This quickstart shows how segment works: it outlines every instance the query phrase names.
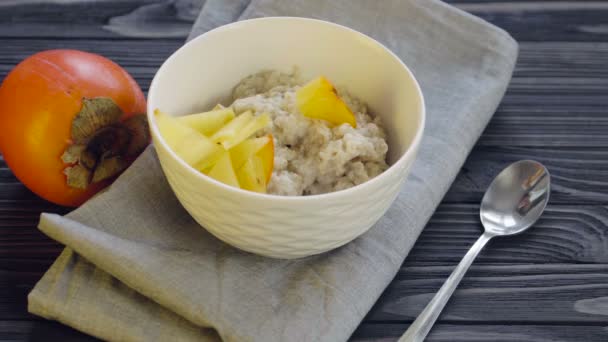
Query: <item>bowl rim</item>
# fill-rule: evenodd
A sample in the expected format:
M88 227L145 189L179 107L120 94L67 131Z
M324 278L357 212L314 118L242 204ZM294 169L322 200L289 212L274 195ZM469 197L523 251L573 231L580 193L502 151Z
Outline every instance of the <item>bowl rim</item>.
M183 45L169 56L161 65L155 74L149 88L147 99L147 116L150 130L156 141L152 143L156 149L156 143L160 143L169 154L183 169L204 181L209 182L225 191L255 200L299 202L309 202L323 200L328 200L338 197L353 195L372 187L400 169L415 154L422 139L426 121L426 107L424 97L419 84L413 73L400 58L383 44L363 33L345 26L324 20L289 16L283 17L272 16L267 17L248 19L235 22L217 27L200 35ZM420 113L420 123L413 140L402 155L382 173L362 183L346 189L320 194L296 196L279 195L254 192L230 186L214 179L200 172L189 165L178 156L174 152L167 144L159 131L154 117L152 105L149 99L155 96L159 76L170 63L180 55L185 54L190 47L212 35L217 34L225 30L238 26L251 24L260 21L299 21L325 25L350 32L378 46L400 64L413 81L416 94L420 99L421 104Z

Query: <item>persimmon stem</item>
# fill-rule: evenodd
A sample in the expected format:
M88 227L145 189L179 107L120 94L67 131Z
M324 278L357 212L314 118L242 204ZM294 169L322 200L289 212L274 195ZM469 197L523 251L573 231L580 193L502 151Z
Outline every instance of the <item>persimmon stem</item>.
M120 123L123 112L111 98L101 98L83 99L82 108L76 115L72 123L71 134L72 144L68 146L61 157L62 161L68 165L64 171L67 177L66 182L70 187L85 189L92 183L103 181L120 173L128 164L126 159L135 157L147 146L150 138L146 115L142 114L134 115Z

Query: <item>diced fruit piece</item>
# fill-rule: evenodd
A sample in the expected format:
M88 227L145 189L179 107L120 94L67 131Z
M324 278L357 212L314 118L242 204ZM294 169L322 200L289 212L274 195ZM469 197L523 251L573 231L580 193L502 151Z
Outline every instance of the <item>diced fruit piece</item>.
M267 113L254 117L250 111L248 111L238 116L214 134L211 138L214 142L222 144L225 149L229 149L235 146L249 137L259 130L267 126L270 122L270 118Z
M356 120L353 113L338 95L336 89L326 78L321 76L309 82L296 91L296 103L299 110L306 117L317 119L321 119L333 124L338 125L345 123L349 123L352 127L356 127Z
M199 169L204 169L217 161L225 151L211 140L192 128L184 124L178 120L156 109L155 112L155 118L161 134L171 149L188 164Z
M238 170L245 162L268 144L272 142L272 137L273 136L269 135L264 137L248 139L240 143L234 147L229 150L234 168Z
M232 120L211 136L211 140L217 143L220 143L229 139L237 135L249 122L253 118L253 114L249 111L248 111L239 115Z
M207 112L183 116L176 118L181 122L193 128L203 135L211 136L236 116L231 108L226 108L224 109L217 109Z
M244 127L240 134L236 136L231 140L224 144L228 148L234 146L248 138L254 134L258 131L263 129L268 126L271 122L270 116L266 112L254 118L254 119L249 122L247 126Z
M155 110L155 118L162 136L178 156L201 172L223 183L248 190L262 193L266 193L266 188L272 174L274 159L274 141L272 135L248 139L252 135L270 123L270 118L267 113L256 117L250 112L246 112L232 119L230 115L235 116L231 109L220 108L207 113L195 114L180 118L174 118L163 113L159 110ZM199 128L208 129L213 125L220 126L219 122L228 118L230 119L223 126L217 128L215 133L209 138L200 132ZM208 115L216 116L211 119Z
M224 152L217 162L211 169L207 175L225 184L239 188L239 182L235 173L231 160L229 152L224 151Z
M220 146L218 146L218 149L213 153L197 162L197 163L192 166L199 171L204 173L206 171L210 170L210 168L214 166L223 155L227 151Z
M266 178L266 183L269 183L273 172L274 162L274 140L272 135L268 135L269 141L263 148L259 150L256 154L261 160L263 162L264 170Z
M248 190L261 193L266 193L266 177L263 162L260 157L254 155L254 156L248 159L243 166L239 169L236 174L240 185L242 189Z
M259 159L262 165L263 173L266 185L269 182L272 175L274 163L274 141L272 135L267 135L267 136L245 140L230 150L230 152L234 168L238 170L250 159L255 156Z

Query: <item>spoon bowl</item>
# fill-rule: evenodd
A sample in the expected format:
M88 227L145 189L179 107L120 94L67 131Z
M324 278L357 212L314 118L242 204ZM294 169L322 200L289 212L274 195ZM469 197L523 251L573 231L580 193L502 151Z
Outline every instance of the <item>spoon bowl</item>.
M511 235L520 233L532 226L538 219L544 210L549 199L550 187L550 176L548 170L539 162L528 160L522 160L512 164L501 172L493 181L487 190L482 200L480 210L480 218L485 231L496 236L501 235Z

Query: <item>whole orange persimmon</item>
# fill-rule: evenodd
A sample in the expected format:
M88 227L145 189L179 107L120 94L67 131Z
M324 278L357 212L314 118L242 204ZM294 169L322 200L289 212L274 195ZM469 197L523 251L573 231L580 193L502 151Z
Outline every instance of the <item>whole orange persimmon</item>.
M133 161L149 142L149 134L144 113L146 109L145 97L134 79L121 67L107 58L95 54L73 50L49 50L32 55L16 66L4 80L0 88L0 150L6 162L17 178L33 192L49 201L66 206L78 206L108 184Z

